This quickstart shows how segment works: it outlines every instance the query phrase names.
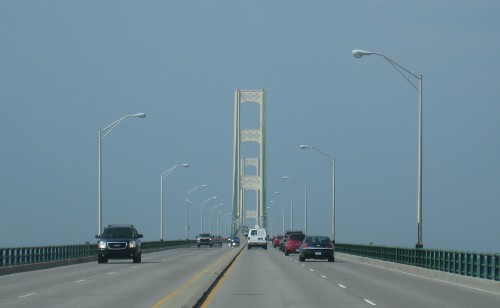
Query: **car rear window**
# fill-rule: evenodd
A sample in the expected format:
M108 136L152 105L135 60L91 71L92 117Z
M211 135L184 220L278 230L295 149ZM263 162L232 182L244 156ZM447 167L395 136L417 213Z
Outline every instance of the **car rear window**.
M304 239L305 235L303 234L291 234L290 237L291 240L297 240L302 241Z

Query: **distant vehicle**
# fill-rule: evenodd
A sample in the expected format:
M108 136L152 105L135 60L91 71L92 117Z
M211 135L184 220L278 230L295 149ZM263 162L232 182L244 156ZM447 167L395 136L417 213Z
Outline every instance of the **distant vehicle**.
M291 233L290 235L289 233L285 246L285 256L287 256L291 253L297 253L299 252L299 248L302 242L305 237L305 234L301 233Z
M288 235L294 233L298 233L303 234L303 231L297 230L288 230L290 231L286 231L286 232L282 239L281 239L279 247L280 251L285 252L286 243L288 239Z
M275 235L273 238L272 243L274 248L278 247L283 236L281 235Z
M216 246L222 247L223 243L223 241L222 237L218 236L212 236L210 240L210 247L214 246L212 245L218 245Z
M248 234L247 249L251 249L253 247L261 247L267 250L267 237L266 230L262 228L253 228L249 230Z
M98 253L97 255L98 263L108 263L108 259L132 259L134 263L141 263L141 239L143 235L138 233L136 229L133 225L109 225L104 231L102 235L95 235L98 240Z
M206 245L212 247L211 240L212 236L210 234L206 233L202 233L197 236L197 246L198 248L203 245Z
M240 246L240 238L238 237L230 237L228 241L229 242L229 246L231 247L235 247Z
M302 242L299 249L299 261L303 262L307 259L326 259L330 262L335 262L334 253L334 247L329 237L327 236L306 236Z

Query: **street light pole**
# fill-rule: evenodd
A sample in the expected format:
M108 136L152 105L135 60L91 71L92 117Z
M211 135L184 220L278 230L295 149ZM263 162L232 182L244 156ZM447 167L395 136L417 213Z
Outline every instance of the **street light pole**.
M332 166L332 243L336 244L335 243L336 240L335 237L336 213L335 202L335 158L334 156L329 154L314 146L304 145L300 145L299 148L302 149L310 149L310 148L315 150L323 156Z
M163 208L164 208L163 203L163 178L166 177L177 168L177 167L182 166L186 168L189 167L189 164L178 164L161 173L161 177L160 184L161 188L160 203L160 229L160 241L163 241L163 234L164 236L163 227L163 223L164 219Z
M131 117L145 118L147 113L137 113L135 114L127 115L122 117L116 121L104 128L99 130L98 161L98 230L98 234L100 237L102 230L102 142L109 134L113 129L125 119Z
M418 168L417 191L417 239L416 248L423 248L422 233L422 112L423 106L422 89L422 85L423 75L416 75L386 56L379 53L356 49L352 51L353 57L360 58L366 55L377 55L382 57L398 71L419 93L419 120L418 153ZM417 79L419 82L418 88L414 83L410 81L410 75ZM403 73L404 71L406 75Z
M189 199L190 195L194 192L200 188L205 188L208 186L204 184L203 185L199 185L193 188L186 193L186 221L185 225L186 233L186 239L189 239L189 213L188 208L190 200Z
M304 186L304 213L305 211L304 218L304 233L307 234L307 185L304 184L296 180L295 178L287 176L283 176L282 179L285 180L286 180L290 179L295 181L299 184Z
M217 195L212 197L210 197L205 200L201 202L201 209L200 213L201 227L200 232L203 233L203 207L210 201L214 199L218 199Z
M219 217L222 215L223 216L227 214L229 214L230 210L228 209L224 210L224 209L218 213L217 214L217 219L216 223L217 229L217 234L221 234L219 232Z
M282 208L282 233L284 236L285 232L285 214L284 207L281 203L280 205ZM273 200L269 201L271 203L275 203L275 201L271 201ZM279 192L275 192L275 194L279 194Z
M225 204L221 203L219 204L214 207L210 208L210 234L212 234L212 211L219 207L224 205Z

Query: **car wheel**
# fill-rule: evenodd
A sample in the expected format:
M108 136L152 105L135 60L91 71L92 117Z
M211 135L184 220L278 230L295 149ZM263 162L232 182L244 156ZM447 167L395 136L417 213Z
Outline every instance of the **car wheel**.
M333 257L329 257L328 260L330 262L334 262L335 260L335 258Z
M213 244L210 244L210 247L213 247Z
M200 245L197 245L198 248L200 248Z
M247 246L247 249L250 250L251 248L251 246Z
M137 255L133 258L133 263L141 263L141 254L139 254Z
M299 257L299 261L302 262L306 261L305 260L305 257L300 255Z
M289 256L289 252L285 251L285 256Z
M267 246L262 247L266 250L267 250Z

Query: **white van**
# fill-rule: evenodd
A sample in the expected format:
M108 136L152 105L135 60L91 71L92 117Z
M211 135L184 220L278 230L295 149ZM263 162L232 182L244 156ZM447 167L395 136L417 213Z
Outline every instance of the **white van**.
M267 237L266 230L262 228L253 228L248 231L248 237L247 248L250 249L253 247L261 247L267 250Z

